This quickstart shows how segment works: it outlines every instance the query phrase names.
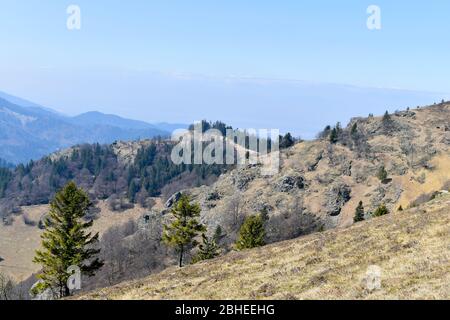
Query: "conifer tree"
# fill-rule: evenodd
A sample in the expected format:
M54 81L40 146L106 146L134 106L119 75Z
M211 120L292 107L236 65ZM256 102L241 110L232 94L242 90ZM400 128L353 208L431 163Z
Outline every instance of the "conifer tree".
M35 294L50 289L55 292L61 297L65 297L70 295L70 291L67 283L71 275L68 271L69 267L78 266L84 275L93 276L98 269L102 267L103 263L96 256L101 250L95 249L95 245L98 241L98 232L94 235L87 231L93 225L93 221L85 222L83 219L88 213L91 204L88 197L85 192L77 187L74 182L70 182L60 191L55 196L50 205L49 217L45 221L45 230L41 237L42 239L42 250L36 251L36 255L33 261L42 265L42 272L37 276L41 281L35 288Z
M351 135L354 136L358 133L358 126L356 122L352 125L351 131Z
M200 215L201 210L199 204L190 204L190 198L186 195L182 195L178 202L174 206L171 212L175 219L170 225L164 225L163 240L166 244L175 248L179 255L179 266L182 267L185 250L198 245L197 241L195 239L199 233L207 231L206 229L197 219Z
M338 132L336 128L333 128L330 133L330 134L329 138L331 143L333 144L337 143L338 139Z
M380 181L385 181L387 179L388 175L388 174L384 166L381 166L378 171L377 176L378 177Z
M260 214L258 215L249 216L244 222L240 229L238 239L236 243L236 248L239 250L249 249L266 245L264 240L265 236L264 222L262 217Z
M364 210L363 203L364 202L360 201L355 211L354 221L355 223L359 222L364 221Z
M197 254L196 254L191 262L196 263L205 260L212 259L218 256L219 254L219 248L214 238L210 239L203 232L202 237L202 244L199 245L199 250Z
M213 238L216 243L217 244L218 244L220 240L221 240L223 236L223 232L222 229L220 225L218 225L215 230L214 236Z

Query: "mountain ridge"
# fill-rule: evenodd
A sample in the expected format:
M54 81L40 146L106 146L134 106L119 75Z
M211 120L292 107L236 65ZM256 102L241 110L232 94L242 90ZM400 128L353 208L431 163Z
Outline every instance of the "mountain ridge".
M0 151L0 157L9 162L16 164L38 159L55 151L82 143L104 143L109 144L118 140L129 141L160 136L168 137L173 132L166 130L181 126L177 124L152 124L137 120L128 119L114 115L104 114L96 111L82 114L74 117L65 116L54 111L23 99L0 92L0 142L3 147ZM188 125L181 125L185 129Z

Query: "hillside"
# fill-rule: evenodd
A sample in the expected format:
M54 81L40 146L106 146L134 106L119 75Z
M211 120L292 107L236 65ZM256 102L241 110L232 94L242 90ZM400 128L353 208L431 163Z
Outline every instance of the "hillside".
M160 273L141 280L125 283L77 297L79 299L450 299L450 251L450 195L443 194L432 201L416 208L363 222L348 228L332 230L243 252L234 252L220 258L180 269L173 267ZM364 281L369 266L381 267L381 288L367 291Z
M224 173L214 185L186 190L202 207L202 220L211 232L220 225L225 234L222 245L228 248L235 241L238 228L246 216L266 210L270 218L267 224L267 239L269 243L290 239L324 229L351 226L358 201L363 201L367 217L384 203L392 213L400 207L406 208L429 199L435 191L450 189L450 104L441 104L425 108L403 111L384 117L355 118L344 128L339 128L336 143L330 143L329 132L321 133L324 138L299 143L281 153L281 171L273 176L262 176L258 166L248 166ZM387 178L380 180L377 176L383 166L387 172Z
M106 263L102 271L86 284L87 289L96 288L152 274L174 264L175 254L161 242L162 225L171 220L170 207L180 195L177 191L188 194L201 206L201 220L207 227L210 236L220 225L222 233L219 243L225 254L233 250L239 228L246 217L263 211L267 212L266 242L270 244L324 231L345 229L353 224L353 216L359 201L363 202L367 220L379 206L385 205L395 220L401 206L405 209L419 206L434 198L436 192L450 189L450 104L445 103L424 108L402 111L378 117L355 118L344 128L338 124L327 128L314 141L301 141L289 148L281 151L281 165L279 173L273 176L263 176L259 165L246 165L235 169L224 166L174 166L168 157L172 144L166 141L147 140L132 142L119 142L109 146L79 146L53 154L29 166L17 168L13 175L3 169L0 174L0 190L4 195L0 202L8 216L20 221L31 204L45 203L60 186L72 179L96 200L113 211L111 218L133 208L139 213L133 216L138 227L123 232L115 223L101 245L107 249L103 255ZM0 248L0 252L6 250L17 253L9 256L9 263L15 260L23 246L18 242L14 248ZM4 228L0 229L0 237L14 229L8 229L9 219L4 219ZM383 167L387 176L380 178L379 172ZM192 252L187 252L185 259L190 262ZM29 233L16 236L26 238ZM25 259L32 259L31 253Z

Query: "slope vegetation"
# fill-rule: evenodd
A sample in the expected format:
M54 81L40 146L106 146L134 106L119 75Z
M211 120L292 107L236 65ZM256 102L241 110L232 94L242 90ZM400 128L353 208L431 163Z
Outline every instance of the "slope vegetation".
M80 299L450 299L450 293L450 195L442 194L430 202L409 210L360 223L345 229L336 229L244 252L233 252L220 258L181 269L171 268L142 280L124 283L116 286L100 290L78 297ZM367 270L380 269L381 287L367 286Z

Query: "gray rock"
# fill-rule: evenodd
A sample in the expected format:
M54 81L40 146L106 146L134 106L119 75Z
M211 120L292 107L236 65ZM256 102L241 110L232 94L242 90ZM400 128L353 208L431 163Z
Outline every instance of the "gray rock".
M238 170L233 177L233 181L235 185L239 190L243 190L247 187L250 182L256 178L256 174L254 171L244 170Z
M173 195L166 201L165 205L167 208L171 208L175 203L179 201L182 195L182 193L180 192L178 192Z
M216 201L221 199L221 197L218 191L216 190L215 190L211 191L211 192L207 194L206 199L208 201Z
M40 280L33 285L30 290L31 299L34 300L45 300L49 301L50 300L54 300L58 298L53 291L49 288L44 291L40 293L35 295L31 294L34 290L42 281Z
M345 184L338 183L334 185L327 191L324 205L328 214L331 216L336 216L340 215L342 208L351 198L351 188Z
M299 189L303 189L305 186L305 181L303 177L301 176L284 176L277 182L274 189L280 192L288 192L296 188Z

